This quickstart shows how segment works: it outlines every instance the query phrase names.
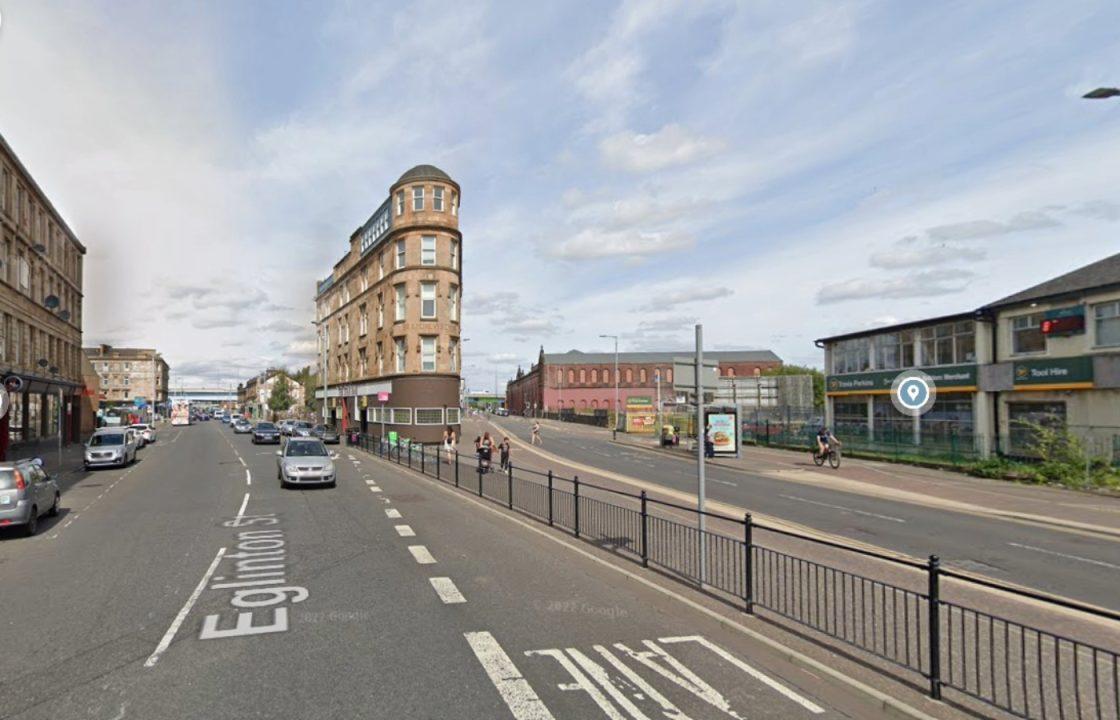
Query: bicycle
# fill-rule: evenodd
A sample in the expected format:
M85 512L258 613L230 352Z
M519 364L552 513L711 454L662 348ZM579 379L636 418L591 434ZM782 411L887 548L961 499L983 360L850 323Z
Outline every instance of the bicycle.
M814 462L818 467L823 465L826 459L827 459L831 468L836 469L840 466L841 456L838 449L830 445L828 449L827 453L822 453L815 449L812 452L812 457Z

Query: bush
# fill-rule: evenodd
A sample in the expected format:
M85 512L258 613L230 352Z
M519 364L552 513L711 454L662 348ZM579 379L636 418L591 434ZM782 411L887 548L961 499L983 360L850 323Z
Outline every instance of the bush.
M1109 487L1117 485L1120 480L1107 461L1090 455L1081 439L1074 435L1064 426L1049 426L1028 421L1020 424L1031 432L1033 439L1029 447L1031 453L1040 459L1034 470L1039 481L1077 488Z

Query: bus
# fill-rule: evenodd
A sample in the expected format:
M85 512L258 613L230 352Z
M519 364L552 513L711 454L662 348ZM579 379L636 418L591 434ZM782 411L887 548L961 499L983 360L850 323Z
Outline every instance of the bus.
M174 399L172 402L171 414L170 415L171 425L191 425L190 404L189 400L183 399Z

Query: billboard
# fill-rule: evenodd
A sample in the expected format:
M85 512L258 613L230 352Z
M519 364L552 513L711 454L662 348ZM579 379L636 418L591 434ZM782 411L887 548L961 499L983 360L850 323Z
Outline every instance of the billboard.
M709 436L713 443L713 448L716 455L737 455L738 451L737 426L737 414L733 412L712 412L707 414L707 423L710 427Z

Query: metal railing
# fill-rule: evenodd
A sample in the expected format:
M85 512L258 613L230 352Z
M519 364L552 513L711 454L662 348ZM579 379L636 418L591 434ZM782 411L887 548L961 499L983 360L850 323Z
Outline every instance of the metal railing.
M740 518L705 511L710 524L735 531L702 530L680 518L699 518L697 509L648 497L647 492L631 493L547 472L511 466L501 468L432 447L404 445L361 435L360 448L567 531L602 548L700 588L753 614L757 609L819 634L822 641L838 642L925 680L930 697L940 699L945 688L1015 716L1029 719L1120 720L1120 656L1118 652L942 597L947 579L971 592L991 590L1055 610L1075 611L1095 621L1120 622L1120 614L943 569L936 555L924 563L754 522L749 512ZM778 547L783 540L809 544L837 557L835 562L814 561ZM842 567L846 559L895 576L889 581Z

